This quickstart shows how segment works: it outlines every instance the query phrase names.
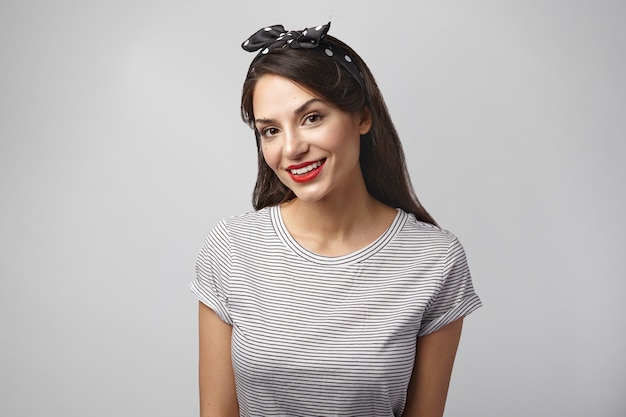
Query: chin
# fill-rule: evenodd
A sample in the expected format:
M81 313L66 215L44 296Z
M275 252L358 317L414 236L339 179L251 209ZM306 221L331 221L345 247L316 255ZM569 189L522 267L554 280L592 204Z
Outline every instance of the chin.
M327 193L323 192L298 192L292 189L297 199L301 201L302 202L309 203L313 203L321 201L327 197Z
M321 201L324 198L322 197L313 196L309 195L305 194L306 195L300 194L295 194L297 199L301 202L308 203L313 203Z

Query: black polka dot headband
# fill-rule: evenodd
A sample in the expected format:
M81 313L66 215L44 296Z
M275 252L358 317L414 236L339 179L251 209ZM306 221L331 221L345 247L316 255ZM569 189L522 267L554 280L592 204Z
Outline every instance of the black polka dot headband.
M323 40L330 27L330 21L328 24L309 28L302 31L286 31L282 25L275 25L262 28L242 43L242 48L249 52L254 52L260 50L258 57L269 53L276 49L289 47L294 48L311 49L319 52L331 58L337 62L350 73L353 78L363 87L365 87L364 79L353 60L345 50L337 45L331 45Z

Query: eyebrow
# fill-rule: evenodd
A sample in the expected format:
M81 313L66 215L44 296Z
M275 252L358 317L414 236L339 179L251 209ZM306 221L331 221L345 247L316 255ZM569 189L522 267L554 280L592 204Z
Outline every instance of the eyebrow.
M322 100L317 98L312 98L306 102L296 109L294 110L294 114L297 115L301 114L307 111L308 108L312 105L317 102L322 102ZM264 124L270 124L275 123L275 119L271 119L259 118L260 119L255 119L255 124L259 123Z

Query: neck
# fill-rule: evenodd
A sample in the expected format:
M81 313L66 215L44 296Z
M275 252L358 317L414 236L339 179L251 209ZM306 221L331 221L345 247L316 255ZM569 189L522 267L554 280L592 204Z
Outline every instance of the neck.
M283 213L289 213L289 217L296 220L291 222L310 230L315 230L327 237L333 235L340 235L348 233L351 230L369 222L376 216L377 209L382 204L368 194L367 195L355 198L354 197L335 199L327 199L323 201L307 202L301 200L297 198L283 205Z
M350 193L337 198L327 198L322 201L308 202L296 198L281 206L281 213L285 224L290 233L300 244L316 253L331 256L337 256L352 252L367 245L383 233L396 215L396 211L375 199L366 192L360 193Z

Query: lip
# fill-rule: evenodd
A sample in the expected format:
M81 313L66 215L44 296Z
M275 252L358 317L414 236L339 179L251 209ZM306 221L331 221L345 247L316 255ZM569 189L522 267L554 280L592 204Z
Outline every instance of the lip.
M326 160L325 158L318 161L310 161L299 164L294 165L290 165L286 170L292 180L298 183L305 183L311 181L317 177L321 172L325 164ZM302 168L308 166L318 162L321 164L312 170L302 174L294 174L290 171Z
M323 164L324 159L320 159L322 160L312 161L307 161L299 164L291 165L286 168L288 170L298 169L301 168L308 166L317 162L322 162Z

